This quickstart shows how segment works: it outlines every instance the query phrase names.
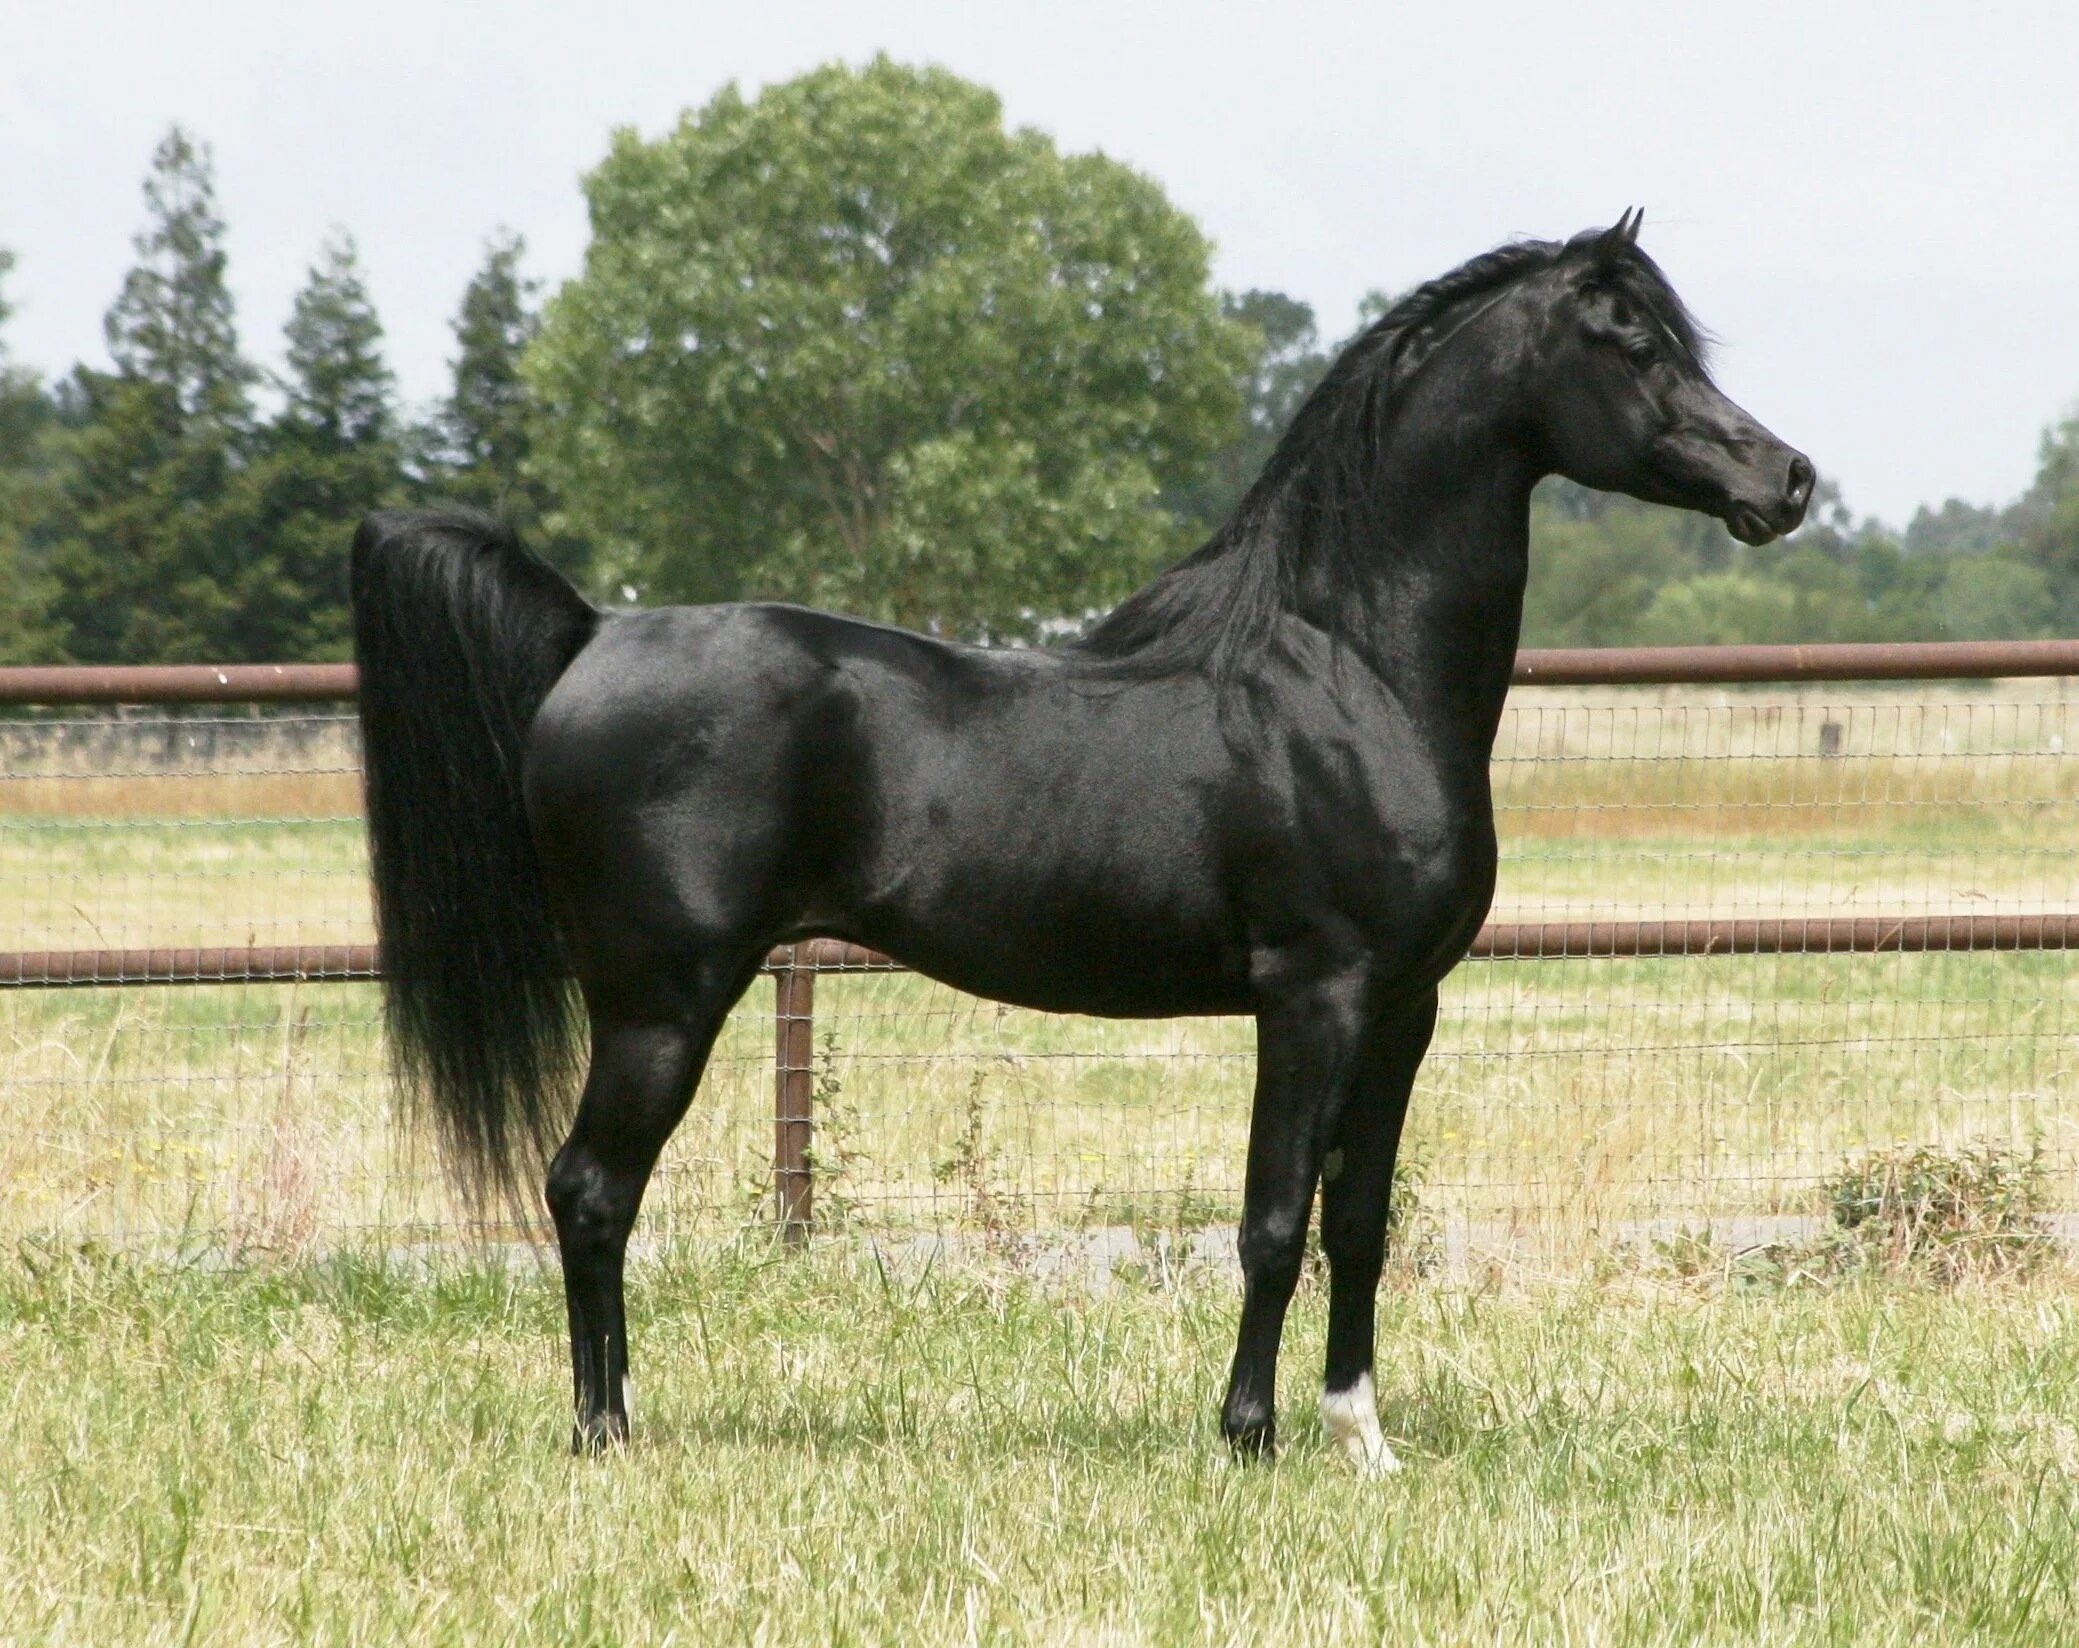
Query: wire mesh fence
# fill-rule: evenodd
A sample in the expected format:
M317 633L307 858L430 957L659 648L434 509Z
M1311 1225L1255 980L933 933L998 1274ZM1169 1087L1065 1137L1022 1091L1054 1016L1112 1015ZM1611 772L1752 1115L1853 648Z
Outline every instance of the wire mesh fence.
M1436 1223L1543 1244L1599 1240L1636 1221L1797 1215L1842 1161L1876 1146L1988 1142L2041 1151L2058 1201L2079 1208L2079 1106L2071 1035L2075 970L2058 920L2079 908L2079 695L2047 679L1810 686L1525 687L1511 697L1493 762L1503 862L1493 924L1544 939L1464 964L1446 985L1440 1033L1417 1090L1407 1144L1415 1199ZM389 1240L452 1236L460 1221L429 1156L393 1122L372 983L239 981L237 957L371 944L354 723L342 708L45 712L0 724L0 952L98 956L100 987L0 989L3 1233L279 1250L374 1232ZM812 1184L817 1228L1022 1234L1125 1224L1199 1230L1236 1216L1254 1056L1247 1020L1099 1021L1005 1009L898 971L856 966L815 973L812 1013L790 1012L776 1038L798 1110L775 1125L775 983L759 982L733 1017L645 1208L651 1230L710 1230L769 1220L775 1203ZM1777 923L1776 951L1816 925L2054 917L2025 950L1653 955L1654 948L1715 949L1733 921ZM143 951L227 954L228 981L166 989L109 975ZM1597 924L1645 955L1575 954L1569 936Z

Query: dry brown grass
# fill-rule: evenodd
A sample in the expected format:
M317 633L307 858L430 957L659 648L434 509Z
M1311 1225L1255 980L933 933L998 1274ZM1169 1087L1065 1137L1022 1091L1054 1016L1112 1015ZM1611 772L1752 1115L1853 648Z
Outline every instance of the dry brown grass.
M103 776L10 776L0 796L8 818L67 820L191 819L198 820L251 819L280 820L359 818L362 786L358 773L322 772Z

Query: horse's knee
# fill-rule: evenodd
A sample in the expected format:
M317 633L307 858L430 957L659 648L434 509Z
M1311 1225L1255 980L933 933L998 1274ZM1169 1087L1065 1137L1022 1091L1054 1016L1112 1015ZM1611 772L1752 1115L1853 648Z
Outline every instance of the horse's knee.
M1304 1262L1306 1227L1305 1215L1294 1216L1282 1211L1254 1219L1245 1219L1238 1245L1238 1254L1245 1281L1253 1288L1288 1294L1295 1287Z

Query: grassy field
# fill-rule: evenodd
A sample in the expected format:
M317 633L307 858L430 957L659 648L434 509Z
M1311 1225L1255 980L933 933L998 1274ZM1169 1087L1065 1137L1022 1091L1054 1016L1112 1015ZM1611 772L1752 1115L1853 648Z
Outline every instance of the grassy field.
M1384 1420L1409 1470L1362 1485L1323 1450L1311 1420L1325 1303L1311 1275L1294 1310L1283 1391L1288 1456L1270 1471L1226 1466L1212 1424L1237 1308L1232 1275L1149 1241L1130 1264L1047 1280L1030 1243L1091 1225L1183 1234L1233 1221L1253 1054L1246 1022L1108 1023L1008 1011L903 975L818 981L818 1238L805 1260L779 1256L763 1236L772 1138L770 985L738 1011L646 1207L636 1288L637 1445L602 1462L567 1459L561 1305L552 1272L525 1258L470 1257L431 1167L394 1125L368 986L0 992L0 1370L10 1451L0 1475L0 1642L2060 1642L2079 1636L2079 1278L2060 1262L1954 1289L1784 1256L1741 1259L1685 1233L1616 1249L1628 1222L1820 1211L1842 1163L1896 1144L2040 1148L2049 1204L2079 1209L2078 970L2059 954L1472 964L1455 975L1410 1124L1415 1234L1382 1302ZM2079 713L2056 684L1938 693L1518 695L1498 748L1505 918L2079 909ZM0 949L343 941L369 936L350 752L336 723L285 734L232 722L132 733L0 730ZM1450 1226L1482 1233L1474 1259L1421 1275L1424 1238ZM958 1231L934 1260L907 1236Z
M0 1263L0 1362L7 1390L9 1466L0 1476L0 1636L13 1643L533 1642L2070 1643L2079 1630L2079 1293L2062 1273L1953 1293L1901 1282L1789 1291L1623 1270L1557 1285L1390 1285L1381 1312L1384 1420L1409 1468L1382 1484L1359 1483L1321 1445L1310 1417L1325 1305L1311 1280L1295 1306L1283 1384L1287 1455L1269 1470L1227 1466L1212 1421L1237 1307L1229 1280L1200 1273L1121 1275L1099 1293L983 1266L885 1272L839 1243L796 1262L753 1243L679 1248L636 1280L637 1442L596 1463L566 1457L560 1306L549 1279L531 1268L401 1272L372 1259L212 1272L29 1251Z

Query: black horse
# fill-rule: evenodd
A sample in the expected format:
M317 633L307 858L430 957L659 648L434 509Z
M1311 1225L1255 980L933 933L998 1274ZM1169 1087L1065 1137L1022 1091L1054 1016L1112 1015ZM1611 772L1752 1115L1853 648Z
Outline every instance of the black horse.
M1609 230L1499 248L1412 292L1342 353L1228 524L1076 642L1046 650L986 650L780 604L601 612L492 522L453 513L382 513L361 526L352 571L373 864L392 1041L409 1089L429 1095L451 1161L477 1190L512 1188L564 1131L584 1014L590 1071L546 1180L566 1281L580 1449L627 1435L623 1253L653 1164L688 1104L719 1026L773 945L820 934L870 945L967 992L1044 1010L1120 1016L1255 1014L1259 1052L1240 1237L1245 1300L1221 1423L1238 1453L1271 1451L1276 1357L1318 1181L1331 1288L1323 1419L1362 1470L1393 1467L1373 1406L1374 1311L1397 1140L1444 976L1465 953L1489 906L1497 864L1488 764L1518 637L1531 489L1546 474L1716 515L1750 544L1794 528L1813 488L1813 467L1713 388L1693 323L1625 219Z

